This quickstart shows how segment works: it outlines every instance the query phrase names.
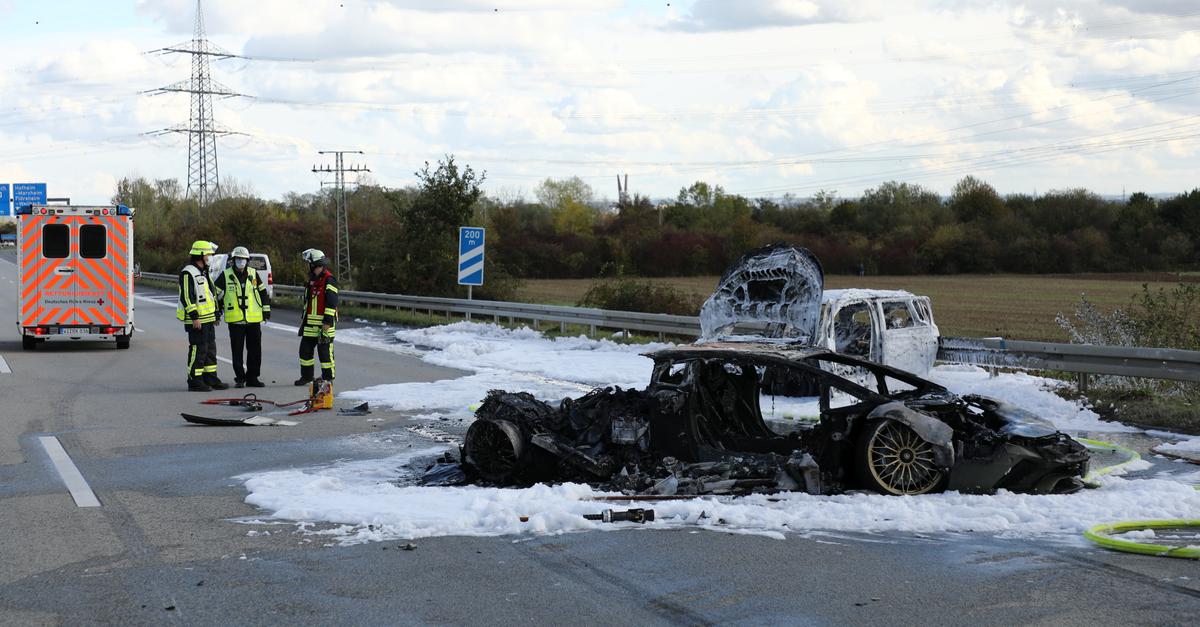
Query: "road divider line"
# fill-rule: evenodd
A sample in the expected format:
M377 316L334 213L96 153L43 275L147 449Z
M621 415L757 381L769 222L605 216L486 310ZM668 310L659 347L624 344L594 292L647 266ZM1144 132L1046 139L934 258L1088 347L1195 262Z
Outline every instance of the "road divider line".
M139 333L143 333L145 332L143 329L135 327L135 332Z
M156 304L161 306L175 308L177 304L174 302L165 302L152 297L144 296L139 294L135 294L135 300Z
M225 357L219 356L217 356L217 359L226 363L232 364L233 363L231 359Z
M39 440L56 469L78 507L97 507L101 505L94 493L56 436L40 436Z
M282 324L271 322L265 322L264 325L268 328L288 332L294 334L298 332L299 328L294 326L290 326Z
M11 374L12 372L6 361L2 355L0 355L0 374Z

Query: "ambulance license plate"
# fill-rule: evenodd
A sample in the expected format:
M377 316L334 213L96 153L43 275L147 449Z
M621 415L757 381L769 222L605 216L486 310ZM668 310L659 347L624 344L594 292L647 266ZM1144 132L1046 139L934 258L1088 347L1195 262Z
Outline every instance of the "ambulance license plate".
M76 327L74 328L60 328L60 334L69 335L83 335L88 333L89 329L85 328Z

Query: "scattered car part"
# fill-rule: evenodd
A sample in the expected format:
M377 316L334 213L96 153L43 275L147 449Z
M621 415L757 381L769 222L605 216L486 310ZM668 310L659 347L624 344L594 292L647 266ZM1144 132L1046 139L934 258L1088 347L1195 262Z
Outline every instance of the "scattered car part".
M364 402L352 408L339 408L337 414L344 416L359 416L368 415L372 413L369 407L369 402Z
M186 413L180 413L187 422L209 426L297 426L299 422L258 415L245 418L231 417L209 417Z
M607 523L622 522L632 522L644 524L655 520L655 514L653 509L635 508L623 511L607 509L598 514L585 514L584 518L590 520L599 521Z

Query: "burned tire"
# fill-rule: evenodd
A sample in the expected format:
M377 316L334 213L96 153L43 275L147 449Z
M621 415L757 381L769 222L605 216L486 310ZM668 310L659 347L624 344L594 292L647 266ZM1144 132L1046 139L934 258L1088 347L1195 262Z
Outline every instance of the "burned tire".
M915 495L943 491L949 474L934 464L934 446L919 437L913 429L903 423L888 419L871 421L859 434L856 449L856 463L859 479L864 488L891 495Z
M34 350L37 344L37 340L30 336L26 336L22 335L22 349L28 351Z
M488 481L501 484L513 483L517 481L524 465L525 442L520 430L515 424L506 420L491 419L478 420L472 424L465 435L463 448L464 460L472 466L482 478Z

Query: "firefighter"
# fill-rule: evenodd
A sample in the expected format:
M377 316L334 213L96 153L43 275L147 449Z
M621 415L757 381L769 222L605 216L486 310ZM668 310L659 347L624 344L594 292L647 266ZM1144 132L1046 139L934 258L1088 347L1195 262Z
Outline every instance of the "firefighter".
M337 318L338 289L335 277L327 268L328 261L322 251L309 248L302 253L302 257L309 265L310 271L303 299L304 310L298 335L301 339L299 354L301 377L293 383L299 387L313 381L315 362L313 358L315 348L321 363L321 379L332 381L335 377L335 367L333 343Z
M215 334L217 316L217 306L213 296L207 274L209 256L216 252L217 246L211 242L199 240L192 244L189 264L184 266L179 275L179 293L177 309L177 320L184 322L189 344L187 381L189 391L205 392L214 389L222 390L229 387L217 377Z
M229 266L213 282L222 305L223 316L228 327L232 354L232 363L235 374L235 387L265 387L259 378L261 366L261 322L270 319L270 298L265 285L254 268L249 267L250 253L245 247L239 246L231 250ZM243 369L243 352L247 358Z

